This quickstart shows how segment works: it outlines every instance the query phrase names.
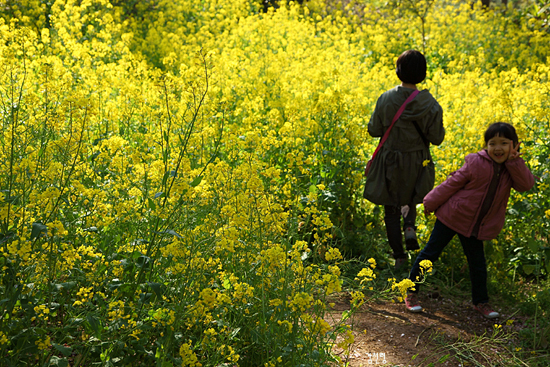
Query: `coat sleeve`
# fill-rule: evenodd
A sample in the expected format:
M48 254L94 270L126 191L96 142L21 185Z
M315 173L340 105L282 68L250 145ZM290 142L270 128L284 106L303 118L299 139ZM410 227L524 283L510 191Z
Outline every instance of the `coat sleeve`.
M428 140L434 145L439 145L443 142L445 135L445 130L443 124L443 112L441 106L436 102L433 107L433 111L431 120L428 126L427 133L426 135Z
M424 207L429 212L434 212L454 195L458 191L464 187L470 180L470 168L466 159L466 163L458 170L450 174L446 180L428 193L423 200Z
M531 189L534 185L535 180L533 175L529 169L526 165L524 160L520 157L505 162L506 169L507 169L511 176L513 181L512 186L516 191L521 192L527 191Z
M373 137L382 137L384 133L383 118L384 117L380 115L383 113L383 108L381 107L382 101L382 96L377 101L375 109L372 115L368 124L368 130L369 134Z

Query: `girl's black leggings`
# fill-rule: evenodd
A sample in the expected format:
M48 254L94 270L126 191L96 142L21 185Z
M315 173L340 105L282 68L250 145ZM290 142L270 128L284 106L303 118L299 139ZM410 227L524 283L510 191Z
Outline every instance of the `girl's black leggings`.
M409 278L414 282L418 281L422 281L422 276L419 263L423 260L429 260L435 262L455 235L458 235L468 262L470 275L472 296L472 301L474 305L481 303L487 303L489 299L487 288L487 269L483 243L484 242L474 237L466 237L451 229L438 220L436 220L434 227L429 240L427 244L419 254L411 270ZM414 293L419 291L419 284L416 284Z

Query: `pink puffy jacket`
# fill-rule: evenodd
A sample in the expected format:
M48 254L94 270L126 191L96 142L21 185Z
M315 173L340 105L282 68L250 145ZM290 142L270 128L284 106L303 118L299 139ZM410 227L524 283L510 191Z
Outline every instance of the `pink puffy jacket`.
M449 228L467 237L471 236L492 178L494 170L493 162L485 149L479 152L467 155L465 159L465 164L458 170L450 174L446 180L427 194L423 200L425 211L434 212L438 219ZM534 177L521 157L505 162L505 169L503 169L493 202L487 214L481 223L477 238L481 240L495 239L504 226L506 210L511 188L521 192L531 189L534 184Z

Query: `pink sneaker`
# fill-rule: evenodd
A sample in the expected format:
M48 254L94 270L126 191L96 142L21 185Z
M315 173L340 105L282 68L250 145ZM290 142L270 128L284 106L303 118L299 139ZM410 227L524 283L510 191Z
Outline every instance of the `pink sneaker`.
M420 306L415 293L409 293L405 299L405 304L408 311L415 313L421 312L422 311L422 307Z
M491 319L496 318L500 316L498 312L494 311L488 303L481 303L477 305L474 305L474 309L484 316L486 318Z

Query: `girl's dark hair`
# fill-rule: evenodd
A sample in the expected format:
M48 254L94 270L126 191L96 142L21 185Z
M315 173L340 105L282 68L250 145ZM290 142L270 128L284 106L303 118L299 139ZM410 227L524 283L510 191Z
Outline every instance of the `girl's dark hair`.
M396 73L398 77L402 82L407 83L416 84L421 82L425 79L426 75L427 66L425 57L421 52L414 50L407 50L400 55L397 60L396 65Z
M484 136L486 146L489 140L496 136L504 137L512 141L515 145L518 143L519 139L515 129L512 125L504 122L497 122L490 125L487 129Z

